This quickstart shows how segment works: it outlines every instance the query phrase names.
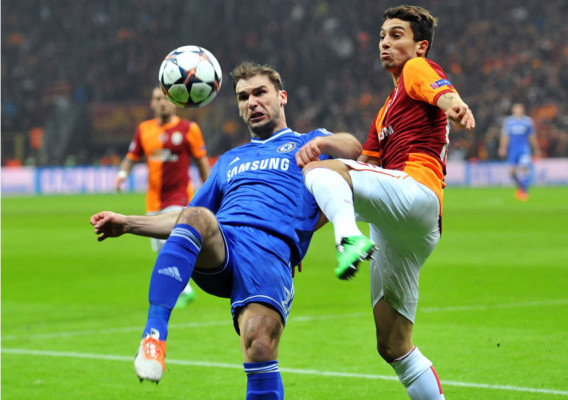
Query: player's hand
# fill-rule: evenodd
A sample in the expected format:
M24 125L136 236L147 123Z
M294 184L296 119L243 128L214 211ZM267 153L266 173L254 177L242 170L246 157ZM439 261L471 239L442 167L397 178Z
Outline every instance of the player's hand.
M299 149L295 156L298 165L301 169L310 162L319 160L319 158L322 153L320 146L321 141L319 137L315 138L307 143Z
M475 128L475 119L472 112L469 108L464 102L460 104L456 104L450 107L446 112L447 116L458 126L467 130L471 130Z
M115 187L118 193L122 191L122 186L126 179L126 178L119 176L118 175L115 181Z
M127 222L127 217L123 215L108 211L103 211L94 215L89 219L94 228L94 233L98 235L97 240L102 241L110 237L117 237L127 232L128 223Z

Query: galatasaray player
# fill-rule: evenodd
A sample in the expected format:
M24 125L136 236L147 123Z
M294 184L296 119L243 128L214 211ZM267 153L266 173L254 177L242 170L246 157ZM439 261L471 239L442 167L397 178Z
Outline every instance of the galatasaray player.
M371 293L378 351L382 358L392 366L411 399L443 399L442 389L431 363L411 341L418 298L419 271L440 238L445 168L449 129L448 118L469 130L475 127L473 114L462 100L442 69L434 62L426 58L431 45L437 20L425 9L415 6L401 6L386 10L380 32L379 52L382 65L392 76L395 87L373 121L360 161L340 160L314 161L309 152L298 152L298 165L304 165L305 183L334 227L338 249L338 263L336 273L340 279L348 279L356 272L359 261L371 257L376 245L377 250L371 263ZM372 241L361 234L356 224L355 213L363 220L370 223Z
M197 167L202 181L206 180L210 172L206 149L201 130L197 123L182 119L176 115L176 106L166 99L165 95L159 87L154 87L149 107L154 111L155 117L139 124L127 154L121 164L116 180L116 189L120 191L134 165L144 157L148 167L148 188L146 196L146 214L153 215L183 209L189 202L194 194L189 174L190 161L192 157ZM194 293L189 282L177 301L177 307L183 307L194 298ZM151 238L152 249L158 253L166 240Z

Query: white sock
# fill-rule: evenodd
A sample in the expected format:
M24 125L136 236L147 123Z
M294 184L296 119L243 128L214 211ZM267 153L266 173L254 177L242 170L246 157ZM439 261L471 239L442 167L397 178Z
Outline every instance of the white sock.
M363 235L357 226L353 202L353 193L349 185L341 175L337 172L327 168L314 168L307 171L304 175L304 181L307 188L314 196L320 208L334 227L336 245L340 243L343 237L352 236L358 236Z
M442 390L439 380L430 360L423 356L416 346L408 354L390 363L397 374L401 382L405 387L409 395L412 400L444 400L444 396Z

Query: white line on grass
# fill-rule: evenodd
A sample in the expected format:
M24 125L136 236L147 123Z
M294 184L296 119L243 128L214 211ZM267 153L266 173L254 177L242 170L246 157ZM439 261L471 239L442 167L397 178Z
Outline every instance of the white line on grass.
M37 350L10 348L2 348L2 354L11 354L50 357L63 357L81 359L91 359L133 362L133 357L129 356L105 355L73 352L60 352ZM515 386L509 385L498 385L441 380L441 383L446 386L468 387L468 388L535 393L568 396L568 391L551 389L545 389ZM284 368L279 368L283 373L345 378L364 379L398 381L397 377L386 375L350 373L330 371L323 371L306 369ZM243 369L242 365L236 364L168 359L167 363L171 365L196 366L203 367L236 369Z
M568 304L568 299L561 299L559 300L539 301L495 304L480 304L460 306L442 307L429 307L419 308L419 312L429 313L482 310L545 306L563 305ZM100 329L41 333L33 334L11 335L3 335L2 341L19 340L24 339L28 340L39 339L69 337L76 336L93 335L110 334L132 332L141 332L141 326L135 327L112 328ZM293 316L288 320L295 322L308 322L312 321L345 318L372 317L370 311L368 312L362 312L341 314L323 315ZM221 321L200 321L176 324L170 324L171 328L181 329L186 328L197 328L211 326L221 326L223 325L232 326L232 322L228 319Z
M568 304L568 299L559 299L561 300L556 300L521 302L512 303L492 304L480 304L460 306L440 307L426 307L418 310L421 312L445 312L462 311L485 310L497 309L520 308L525 307L548 306L563 305Z
M139 326L135 327L111 328L100 329L61 332L51 332L34 334L20 335L8 335L2 336L2 340L36 339L40 339L60 337L66 337L90 335L110 334L132 332L141 332L143 327ZM231 321L227 319L223 321L210 321L192 322L180 324L170 324L169 327L182 328L192 328L224 325L233 326Z

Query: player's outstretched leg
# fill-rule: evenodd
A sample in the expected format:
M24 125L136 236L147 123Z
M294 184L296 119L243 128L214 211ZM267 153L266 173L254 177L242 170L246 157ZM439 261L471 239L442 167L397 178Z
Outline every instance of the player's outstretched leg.
M367 260L372 258L372 254L376 249L375 245L368 237L361 235L359 236L354 236L344 237L337 246L337 257L338 263L335 270L336 276L340 279L349 279L354 276L358 269L358 264L362 261Z
M141 381L146 379L157 383L161 378L165 367L164 362L169 319L172 311L180 294L188 283L194 268L197 257L202 247L202 239L200 233L190 225L184 224L178 224L173 229L170 236L158 255L151 278L149 292L149 299L150 305L146 325L134 364L135 372Z
M353 203L353 192L349 184L339 172L325 167L315 167L305 171L304 176L306 187L314 196L320 208L329 220L333 224L336 242L338 263L334 273L341 279L349 279L354 275L360 262L370 258L375 248L374 243L368 238L363 236L357 225ZM347 170L344 164L339 165Z

